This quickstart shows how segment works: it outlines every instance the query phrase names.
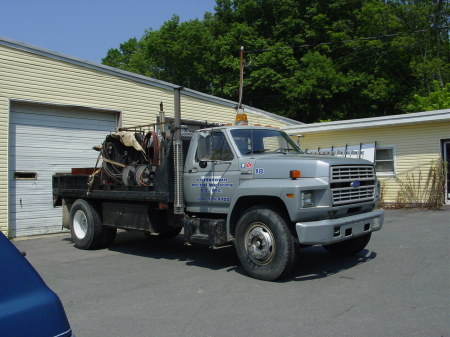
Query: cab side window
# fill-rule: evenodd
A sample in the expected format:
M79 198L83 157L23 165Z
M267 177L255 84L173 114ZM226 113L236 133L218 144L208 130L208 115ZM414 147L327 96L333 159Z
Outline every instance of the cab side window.
M206 160L210 160L211 148L211 135L210 133L200 132L199 135L198 143L195 157L195 161L200 162L198 161Z
M227 140L226 141L225 135L221 132L214 132L212 133L211 156L211 160L217 160L228 161L233 159L233 156L232 151Z
M206 135L201 135L199 139L197 151L196 156L196 161L209 160L214 160L228 161L233 159L233 154L230 146L223 133L221 132L213 132Z

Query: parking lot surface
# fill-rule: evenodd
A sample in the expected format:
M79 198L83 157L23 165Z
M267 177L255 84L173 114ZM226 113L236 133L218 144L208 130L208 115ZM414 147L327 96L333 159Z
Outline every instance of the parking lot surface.
M74 248L68 233L15 240L15 246L27 252L27 257L46 282L61 298L76 337L109 336L174 336L178 337L229 336L397 336L450 336L450 207L440 211L387 210L383 230L374 233L367 249L356 256L347 258L331 257L321 246L301 249L299 262L293 276L281 282L264 282L247 277L242 270L232 247L213 250L206 247L185 245L182 235L173 240L156 242L148 240L141 233L119 232L114 245L109 249L85 251Z

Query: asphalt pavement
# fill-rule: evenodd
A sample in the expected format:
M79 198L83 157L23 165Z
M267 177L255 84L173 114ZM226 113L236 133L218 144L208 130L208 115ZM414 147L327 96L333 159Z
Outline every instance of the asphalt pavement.
M299 262L293 277L281 282L268 282L252 279L244 274L232 247L214 250L201 246L185 245L181 235L173 240L161 242L148 241L141 233L119 232L114 245L108 249L85 251L74 248L68 233L20 239L13 241L18 248L27 252L27 258L38 271L46 282L61 298L73 330L77 337L124 336L180 337L227 336L263 337L314 336L407 336L430 337L450 336L450 207L440 211L386 210L384 229L373 234L367 249L356 256L347 258L332 257L321 246L301 249Z

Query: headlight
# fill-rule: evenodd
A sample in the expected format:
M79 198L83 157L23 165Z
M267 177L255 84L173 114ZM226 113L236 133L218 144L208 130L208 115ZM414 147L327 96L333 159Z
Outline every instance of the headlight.
M375 196L375 200L378 200L381 196L381 185L380 181L377 181L376 183Z
M314 199L313 197L314 195L312 191L305 191L301 193L302 205L304 207L313 207L314 205Z

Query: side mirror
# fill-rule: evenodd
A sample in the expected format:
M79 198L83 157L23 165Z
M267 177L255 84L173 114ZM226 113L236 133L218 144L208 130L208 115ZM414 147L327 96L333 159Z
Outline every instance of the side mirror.
M199 163L200 168L204 168L203 169L207 167L208 163L207 161L200 160Z

